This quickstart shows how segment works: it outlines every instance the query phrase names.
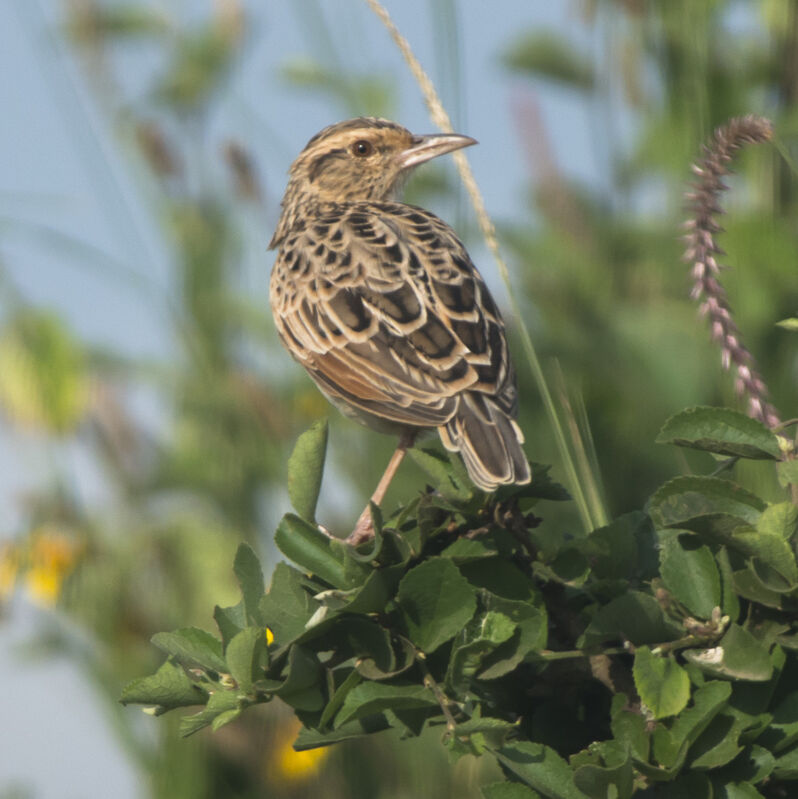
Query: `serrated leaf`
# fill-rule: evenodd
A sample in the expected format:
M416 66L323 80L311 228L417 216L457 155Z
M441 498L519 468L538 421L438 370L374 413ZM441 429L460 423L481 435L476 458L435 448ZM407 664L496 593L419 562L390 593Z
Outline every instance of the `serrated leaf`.
M328 726L342 706L345 699L349 692L362 682L363 678L356 670L352 670L340 684L332 690L332 695L322 713L318 726L322 729Z
M717 646L707 650L685 650L684 657L707 673L727 677L732 677L740 680L763 681L769 680L772 674L773 667L767 645L737 624L731 624Z
M753 785L746 783L715 783L715 792L712 799L764 799L764 797Z
M786 696L773 711L772 722L757 741L777 754L790 747L798 741L798 691L793 691Z
M707 476L681 476L667 482L649 500L649 514L657 528L676 528L690 530L722 541L738 527L747 525L755 526L766 505L760 498L729 481Z
M693 694L691 706L682 711L674 721L670 729L671 736L676 746L680 747L685 741L689 745L695 741L721 710L729 699L732 692L731 684L727 682L715 681L710 681L697 689Z
M315 575L336 588L344 589L355 588L363 583L372 570L367 565L357 562L347 553L345 544L334 540L299 517L292 514L286 514L280 522L275 535L275 543L282 553L310 574Z
M762 584L769 590L781 593L790 592L798 586L798 564L796 564L795 556L790 544L779 535L773 535L756 532L739 531L734 534L731 545L751 558L751 567Z
M204 669L221 673L226 672L226 665L223 657L221 642L208 632L197 627L188 627L169 632L156 633L151 640L153 644L180 662L198 666Z
M279 563L274 570L269 591L260 599L259 608L264 622L272 631L276 644L281 647L286 646L305 632L306 624L320 606L303 587L303 576L299 571L284 563Z
M747 747L720 771L713 774L715 779L726 784L758 783L767 778L775 766L775 758L771 752L761 746L753 745Z
M593 576L599 579L622 579L629 578L637 560L638 546L637 535L641 527L651 523L644 513L637 511L618 517L606 526L594 530L581 542L582 550L589 560Z
M348 693L335 722L336 729L349 722L389 710L408 709L437 706L437 702L431 690L422 685L398 685L374 682L366 682L358 685Z
M433 480L437 489L444 498L456 503L466 502L473 497L476 490L465 474L456 457L452 458L436 449L414 447L407 451L410 456Z
M533 601L539 597L539 588L533 579L522 571L513 563L502 557L493 557L465 563L460 566L460 571L472 586L483 588L498 596L511 600Z
M612 762L617 760L621 762L586 763L578 766L572 761L574 769L574 782L577 787L592 799L604 799L608 796L614 796L620 799L630 799L634 790L634 770L631 758L628 751L623 751L620 757L613 757ZM592 749L600 751L611 751L611 746L620 749L615 743L610 741L597 744Z
M673 535L661 540L660 559L662 577L668 589L691 613L700 618L709 619L714 608L721 606L721 583L719 571L713 554L707 545L695 547L695 536L684 536Z
M239 706L239 699L235 691L219 690L210 695L205 708L198 713L183 717L180 721L179 728L180 736L187 737L209 725L218 717L223 714L238 710Z
M317 711L322 709L325 703L325 699L322 687L323 675L322 669L314 653L301 646L294 644L289 651L287 665L287 674L283 683L272 692L298 711Z
M739 737L742 730L742 722L729 713L723 712L715 717L690 748L691 767L695 769L715 769L732 761L743 749L739 742Z
M781 453L777 436L764 424L740 412L731 409L700 406L679 412L667 420L656 439L656 443L671 444L698 449L724 455L755 459L780 459Z
M503 746L493 753L503 766L530 787L541 792L545 796L551 799L586 799L586 795L574 785L573 773L567 763L552 749L542 744L523 741Z
M292 747L297 751L303 751L326 746L386 730L391 726L383 715L378 714L353 721L329 731L322 732L306 728L302 728Z
M511 638L498 646L482 659L482 669L477 676L479 680L493 680L508 674L527 658L545 647L547 642L547 615L544 609L535 606L528 602L505 599L484 591L481 594L483 604L486 610L499 612L511 620L516 628Z
M785 487L794 484L798 484L798 460L788 460L779 462L776 466L778 479L780 485Z
M793 747L779 754L774 765L774 769L772 773L773 778L779 780L798 780L798 745Z
M483 786L481 788L484 799L540 799L540 794L527 786L520 783L502 781Z
M764 534L779 536L785 540L790 540L798 531L798 507L791 502L783 502L770 505L765 509L757 523L757 531Z
M201 704L205 704L208 694L204 688L193 682L179 665L168 660L152 675L135 679L128 683L123 690L120 699L121 704L140 704L158 706L162 712L179 707Z
M636 649L633 670L634 683L642 701L651 712L654 718L660 719L679 714L685 708L690 696L690 682L686 671L671 657L661 657L653 654L649 647L643 646Z
M268 664L268 654L265 629L261 627L248 627L232 638L225 652L225 658L229 672L236 681L241 691L246 694L251 690L253 682L263 676L263 671Z
M234 606L223 608L219 606L215 606L213 615L222 639L223 645L226 646L232 638L247 626L246 614L244 608L243 600Z
M627 640L635 645L659 643L679 638L683 633L681 628L665 616L660 605L653 596L637 591L628 591L598 610L585 632L583 646L590 648L610 640Z
M401 609L410 640L425 653L430 653L455 636L472 617L476 609L475 590L450 560L438 557L428 559L409 571L401 581L397 595L397 602Z
M458 693L465 690L469 680L474 677L482 666L486 656L511 637L516 630L516 624L507 616L497 611L489 611L472 620L455 640L445 682Z
M315 524L315 512L322 480L328 440L328 423L325 419L316 422L306 431L300 435L287 464L287 484L290 501L297 514L308 522Z
M234 561L234 572L242 594L244 609L248 622L253 625L259 625L263 624L259 608L259 603L265 591L263 574L260 562L253 549L247 543L243 543L238 546Z

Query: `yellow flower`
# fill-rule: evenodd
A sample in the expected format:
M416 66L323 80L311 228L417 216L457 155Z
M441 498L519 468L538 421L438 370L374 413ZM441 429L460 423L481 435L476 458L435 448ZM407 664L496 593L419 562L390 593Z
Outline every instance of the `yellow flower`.
M0 600L7 599L11 596L15 587L17 574L19 570L19 555L13 543L8 542L0 546Z
M80 547L73 537L63 530L52 526L45 526L33 532L30 539L29 565L25 578L25 584L33 600L45 606L53 606L58 600L64 580L73 570L77 561Z
M267 627L266 630L266 637L267 645L271 645L273 643L274 639L274 635L271 629ZM0 586L2 585L0 582Z
M295 719L288 723L281 725L278 739L270 759L269 776L274 782L289 783L295 783L311 779L319 773L324 762L329 757L329 748L318 748L299 752L294 750L292 745L302 725Z

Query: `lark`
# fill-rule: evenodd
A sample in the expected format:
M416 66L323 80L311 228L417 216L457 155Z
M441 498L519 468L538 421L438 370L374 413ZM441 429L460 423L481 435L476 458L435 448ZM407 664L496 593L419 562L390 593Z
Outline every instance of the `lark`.
M472 482L487 493L507 484L530 482L530 467L521 446L525 439L517 422L518 389L501 316L479 272L452 228L431 212L396 199L411 170L431 159L477 142L459 134L416 135L386 119L362 117L330 125L313 137L291 166L280 218L269 248L279 248L270 283L270 301L279 337L293 358L303 366L322 392L345 414L374 429L399 435L399 444L371 499L378 506L404 455L421 431L436 429L446 450L460 453ZM349 539L354 544L369 537L371 518L367 507Z

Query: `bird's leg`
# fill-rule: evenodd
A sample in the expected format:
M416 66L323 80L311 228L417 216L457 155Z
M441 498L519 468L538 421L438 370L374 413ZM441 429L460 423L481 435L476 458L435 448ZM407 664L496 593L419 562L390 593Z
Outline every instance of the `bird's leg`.
M362 512L353 531L346 540L353 545L357 545L373 537L374 533L370 509L370 503L380 505L389 486L408 449L412 446L416 436L416 430L404 430L400 436L398 444L368 504Z

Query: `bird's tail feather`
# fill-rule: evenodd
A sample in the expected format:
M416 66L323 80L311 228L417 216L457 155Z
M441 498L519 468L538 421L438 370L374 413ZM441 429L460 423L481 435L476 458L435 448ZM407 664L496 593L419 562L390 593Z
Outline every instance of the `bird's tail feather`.
M448 450L460 453L472 481L480 488L486 491L492 491L504 484L521 484L530 482L532 473L521 445L525 439L518 424L484 395L473 392L461 396L458 410L446 424L438 428L443 444Z

